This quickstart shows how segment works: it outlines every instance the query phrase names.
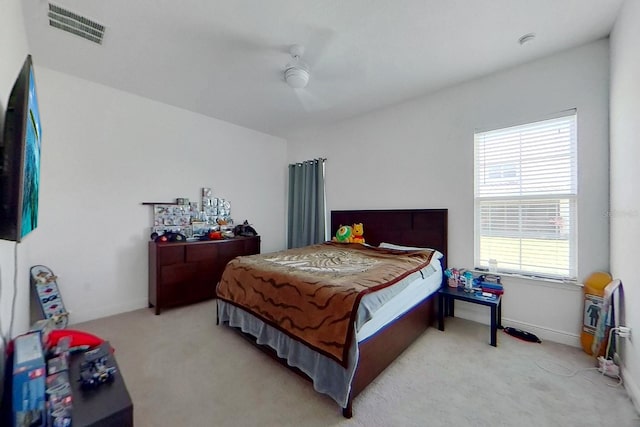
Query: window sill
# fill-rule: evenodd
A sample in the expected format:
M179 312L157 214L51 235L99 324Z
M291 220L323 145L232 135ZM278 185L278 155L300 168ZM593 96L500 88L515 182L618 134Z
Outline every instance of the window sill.
M543 286L555 288L555 289L562 288L570 290L580 290L585 286L581 283L579 283L575 280L564 280L538 276L513 273L507 273L498 271L497 273L491 273L485 270L480 270L474 269L473 272L477 274L494 274L503 278L511 279L511 278L533 282L533 284Z

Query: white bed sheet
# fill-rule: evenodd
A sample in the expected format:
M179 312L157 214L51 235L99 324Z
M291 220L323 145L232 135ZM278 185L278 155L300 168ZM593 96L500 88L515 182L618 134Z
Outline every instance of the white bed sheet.
M356 333L357 341L362 341L373 335L383 327L404 313L412 308L421 301L438 290L442 283L442 267L439 260L429 264L421 273L424 277L420 276L413 281L404 289L388 301L376 311L371 319L362 325ZM363 301L368 297L372 294L363 297Z

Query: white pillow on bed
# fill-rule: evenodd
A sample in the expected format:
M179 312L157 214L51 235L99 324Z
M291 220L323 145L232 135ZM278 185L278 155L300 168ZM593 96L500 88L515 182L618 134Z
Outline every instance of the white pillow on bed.
M431 248L415 247L399 245L394 244L385 242L381 242L379 245L380 248L388 249L403 250L432 250L436 253L434 253L434 258L437 259L441 259L444 255L438 251Z

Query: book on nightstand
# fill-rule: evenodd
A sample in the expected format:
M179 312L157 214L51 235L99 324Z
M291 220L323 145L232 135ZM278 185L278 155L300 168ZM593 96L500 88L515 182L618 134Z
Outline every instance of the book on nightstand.
M504 289L502 285L500 284L490 283L484 282L480 282L479 285L483 292L485 292L497 295L501 295L504 293Z

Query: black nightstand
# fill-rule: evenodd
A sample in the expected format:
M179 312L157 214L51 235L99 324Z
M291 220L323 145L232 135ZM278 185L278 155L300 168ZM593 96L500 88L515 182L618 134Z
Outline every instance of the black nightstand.
M455 299L491 307L491 346L497 346L497 328L502 329L501 320L501 295L497 295L496 298L483 297L481 292L465 292L463 287L454 288L445 286L439 290L439 311L438 315L439 325L439 330L444 331L444 316L454 316L454 303Z
M83 353L71 354L69 365L69 373L73 396L72 409L72 425L80 427L108 427L112 426L123 427L133 427L133 405L121 372L116 372L114 382L103 384L92 390L82 390L80 382L80 366L84 358ZM117 367L115 356L110 353L108 365ZM104 342L101 347L110 352L111 348L109 342Z

